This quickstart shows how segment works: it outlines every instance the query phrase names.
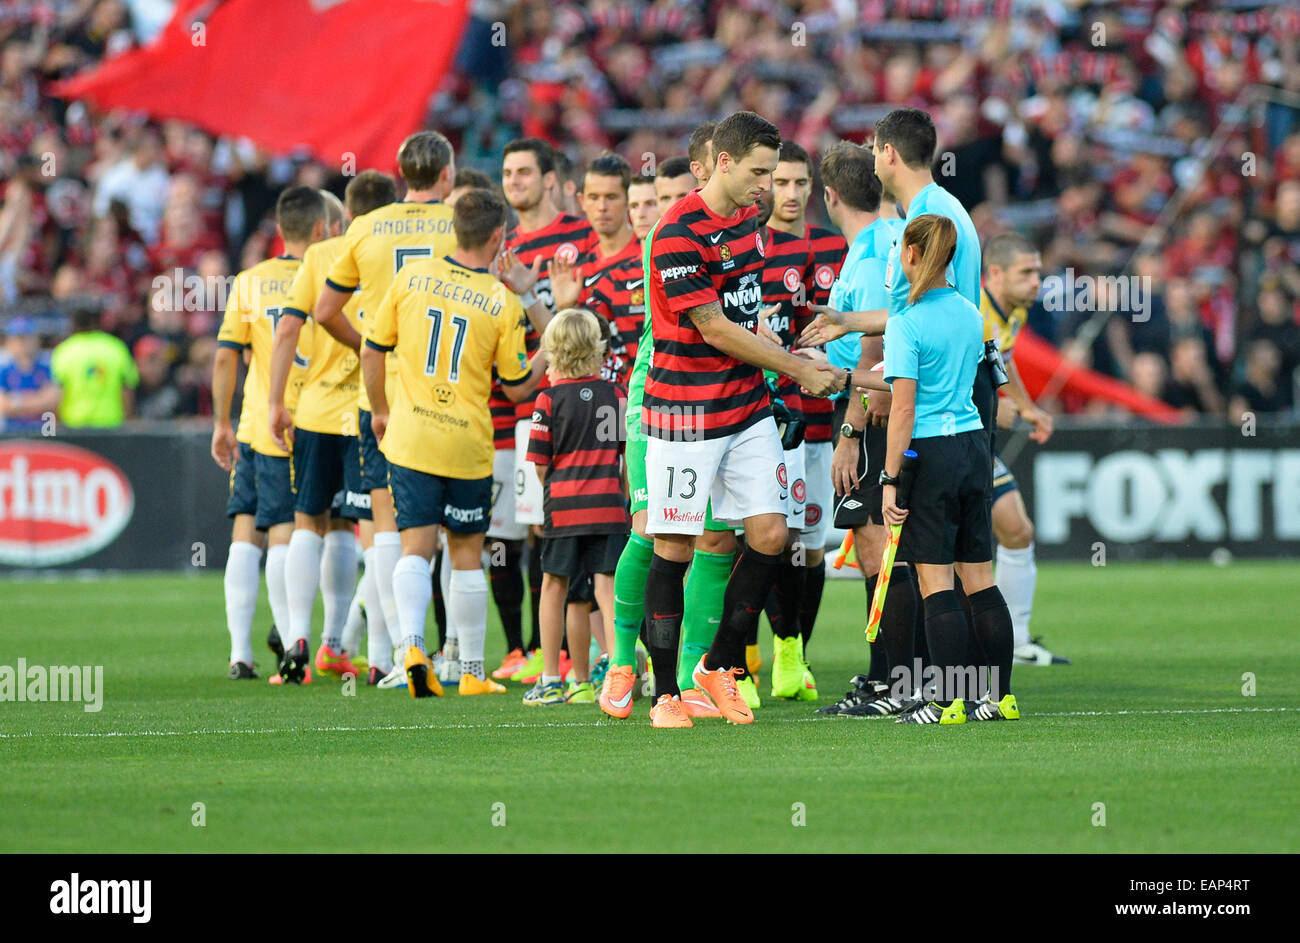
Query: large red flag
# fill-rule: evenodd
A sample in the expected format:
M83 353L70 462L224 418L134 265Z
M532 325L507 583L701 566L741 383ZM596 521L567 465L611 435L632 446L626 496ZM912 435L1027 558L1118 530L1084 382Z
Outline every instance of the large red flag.
M1162 401L1144 395L1130 385L1085 367L1066 361L1054 347L1027 329L1022 328L1016 339L1014 357L1017 370L1029 393L1037 399L1058 370L1062 372L1064 381L1058 389L1058 394L1075 394L1087 399L1101 399L1162 423L1177 423L1184 420L1180 412Z
M278 155L303 146L326 165L338 167L353 154L356 168L394 168L396 151L404 137L420 127L428 102L454 57L467 17L467 0L180 0L167 27L151 45L123 54L55 86L55 95L88 100L103 109L122 108L160 118L186 119L215 134L245 136Z

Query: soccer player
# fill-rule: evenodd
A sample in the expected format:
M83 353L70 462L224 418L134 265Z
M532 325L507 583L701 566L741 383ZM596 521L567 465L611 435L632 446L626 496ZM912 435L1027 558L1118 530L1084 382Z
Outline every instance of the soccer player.
M476 190L460 196L453 214L456 247L451 253L413 263L399 275L368 318L361 367L372 407L371 426L388 462L389 478L403 551L393 573L408 690L413 698L441 695L442 688L424 649L424 620L432 595L430 568L441 526L447 534L452 568L447 599L448 631L459 639L462 670L459 686L461 695L503 693L506 688L486 677L483 664L488 588L482 568L483 540L491 515L493 435L488 405L494 370L507 395L522 400L535 386L525 348L521 299L488 271L500 253L506 220L505 203L490 191ZM391 351L399 363L397 383L386 383L385 363Z
M650 237L647 279L656 348L647 379L642 414L647 443L646 468L648 499L647 531L655 540L645 591L647 629L655 670L656 703L651 713L654 726L687 726L675 675L683 609L683 580L710 501L716 518L732 527L743 522L747 545L727 582L722 619L712 644L693 670L693 679L730 722L753 723L753 713L736 688L736 679L745 675L744 644L774 579L786 537L785 504L789 481L761 370L769 369L791 376L813 395L827 395L843 383L845 375L826 364L792 355L755 334L761 308L764 240L757 224L757 201L769 187L781 140L775 127L756 114L741 111L720 122L713 135L715 169L707 184L670 207Z
M496 451L494 474L493 522L488 535L501 542L504 552L491 554L493 595L507 636L508 657L493 674L519 680L539 675L542 669L538 619L541 581L540 551L535 545L529 559L529 585L532 596L533 637L525 648L522 637L522 582L517 579L529 524L541 524L541 484L524 463L532 411L532 398L515 404L501 389L494 389L491 403ZM512 140L503 150L502 185L506 200L514 210L519 222L506 235L505 269L527 268L537 277L528 304L536 300L540 307L530 313L525 332L530 356L539 348L541 333L556 310L550 282L549 265L554 258L573 263L584 259L597 241L589 222L576 215L561 211L552 197L557 187L556 152L547 142L534 138ZM520 507L527 508L522 519L517 513Z
M647 236L660 216L660 211L655 185L656 176L650 174L642 174L632 178L629 184L627 194L628 212L634 234L639 242Z
M631 502L633 530L621 555L615 577L615 647L599 702L606 714L621 719L631 715L633 690L637 680L636 647L645 614L645 586L654 546L646 531L647 490L645 457L648 439L642 428L641 415L646 380L654 347L651 319L646 316L628 386L625 458ZM718 553L705 552L697 542L685 590L685 617L683 625L683 666L677 679L684 709L696 717L718 716L716 707L695 687L690 672L712 642L721 613L721 601L734 556L734 536L728 531L706 533L717 540L731 539L731 546ZM698 186L690 159L676 156L661 163L654 183L659 211L666 211ZM642 272L647 264L648 235L642 249ZM708 158L708 137L698 144ZM697 129L692 142L702 133Z
M400 173L408 189L404 198L353 220L346 232L342 250L332 264L312 314L318 326L351 349L358 350L361 337L343 314L343 306L357 292L362 325L368 312L375 311L397 272L412 258L439 258L456 248L450 209L442 202L455 180L454 154L448 140L437 131L420 131L407 137L396 154ZM400 648L400 633L392 581L393 570L402 551L388 485L386 460L371 429L370 401L364 383L358 395L358 420L363 490L369 492L374 532L374 572L383 615L395 648ZM406 675L398 663L385 681L388 686L397 686ZM389 382L395 382L396 358L389 359Z
M273 439L292 454L295 495L295 526L286 564L291 621L286 634L289 640L308 639L317 588L321 588L325 611L323 639L315 659L317 671L337 677L358 673L344 645L344 629L356 583L354 521L359 521L365 573L360 590L367 609L369 683L374 685L392 670L392 649L375 580L373 525L370 520L370 498L362 482L357 417L360 378L358 353L322 330L313 332L313 354L295 415L291 418L282 401L289 363L331 268L346 244L342 232L349 221L395 201L396 187L392 177L369 169L351 180L345 190L346 210L331 193L326 200L337 205L328 237L310 247L294 280L290 300L277 327L271 365L269 415ZM359 296L352 296L341 311L354 332L360 329ZM334 507L335 494L342 491L340 506Z
M1029 437L1042 444L1053 434L1052 416L1036 405L1024 386L1013 361L1014 340L1027 317L1027 309L1036 299L1041 281L1041 256L1032 243L1017 234L1007 233L992 237L983 250L984 275L981 309L985 324L985 340L996 338L1005 362L1009 381L1006 390L1019 415L1034 427ZM1016 664L1040 665L1069 664L1069 660L1048 650L1028 633L1036 581L1032 525L1014 477L994 448L992 526L997 544L997 583L1010 608L1014 637L1014 660Z
M276 217L285 252L238 273L219 331L213 378L214 428L211 451L220 466L231 473L227 514L233 518L232 540L225 573L226 610L232 650L229 676L233 679L256 679L250 638L257 597L258 569L263 538L268 545L265 577L274 624L287 631L290 624L285 577L285 560L293 528L294 514L288 453L274 443L266 413L272 345L276 326L289 299L290 286L308 247L324 235L326 210L319 190L297 185L282 192L277 202ZM275 680L311 683L306 657L277 652L280 662ZM251 354L244 384L238 434L231 427L230 410L239 359L246 350ZM295 407L305 362L299 358L286 400L289 408Z
M582 619L571 619L567 624L575 678L566 691L559 670L560 646L565 633L565 605L571 579L577 574L589 575L607 634L613 634L613 575L627 535L629 521L621 474L620 422L625 395L612 383L597 375L604 357L604 343L598 317L583 309L561 310L542 337L552 383L538 395L532 419L528 456L544 483L545 522L542 543L542 637L544 670L536 685L524 696L524 705L596 702L588 660L588 624Z
M910 286L903 311L889 318L885 338L884 378L893 391L882 485L882 511L887 525L904 525L898 553L915 566L924 608L927 642L936 678L924 686L922 699L898 717L899 724L960 724L968 720L1013 720L1020 716L1011 688L1011 622L1009 610L993 578L990 507L992 484L989 434L972 398L977 367L984 361L982 319L976 306L946 282L945 271L957 248L957 226L946 215L922 214L912 216L899 243L897 261ZM972 630L994 661L989 690L979 697L967 653ZM896 490L903 452L910 448L919 458L908 511L897 507ZM959 563L974 622L972 627L954 588L954 560Z
M592 161L583 174L578 198L598 240L587 261L579 265L556 258L550 264L551 285L557 308L566 309L580 305L602 317L609 326L611 337L602 371L603 375L625 389L644 324L644 291L640 241L633 231L629 215L628 196L632 170L623 158L614 154L604 154ZM633 304L633 294L640 296Z

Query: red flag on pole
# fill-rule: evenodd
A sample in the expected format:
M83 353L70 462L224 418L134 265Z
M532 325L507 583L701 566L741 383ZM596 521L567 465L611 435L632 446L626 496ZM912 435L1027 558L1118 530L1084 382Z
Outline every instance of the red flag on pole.
M392 169L401 140L421 126L428 102L451 64L467 19L468 0L180 0L168 26L151 45L119 56L54 86L56 96L88 100L102 109L118 108L189 121L215 134L246 137L278 155L303 147L328 166L341 166L352 154L357 170L369 167Z

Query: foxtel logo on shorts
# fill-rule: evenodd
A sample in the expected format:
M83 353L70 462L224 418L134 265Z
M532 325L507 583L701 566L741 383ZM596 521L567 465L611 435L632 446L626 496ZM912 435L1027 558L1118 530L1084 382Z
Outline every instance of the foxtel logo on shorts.
M445 505L444 510L445 516L461 523L470 523L481 522L484 518L484 513L482 508L461 508L450 505Z
M704 521L704 511L692 512L688 512L675 507L663 509L664 522L683 523L699 523Z

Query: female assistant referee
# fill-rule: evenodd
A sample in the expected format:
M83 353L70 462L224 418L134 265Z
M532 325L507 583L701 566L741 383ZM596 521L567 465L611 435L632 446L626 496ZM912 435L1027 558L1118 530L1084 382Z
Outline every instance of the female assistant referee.
M898 718L898 723L957 724L972 720L1019 719L1018 707L1010 689L1013 637L1009 610L994 580L991 522L991 466L989 434L971 397L977 369L984 356L982 316L975 306L946 283L945 272L956 248L956 227L947 217L929 214L911 220L902 235L901 264L911 286L906 309L888 320L884 337L884 376L893 394L882 483L882 509L886 524L903 524L898 559L913 562L924 603L925 630L933 668L922 684L923 698ZM919 458L907 511L898 506L896 483L904 450L911 448ZM987 690L979 691L982 680L967 659L970 632L975 632L990 664ZM972 627L954 588L954 563L958 564L974 622Z

